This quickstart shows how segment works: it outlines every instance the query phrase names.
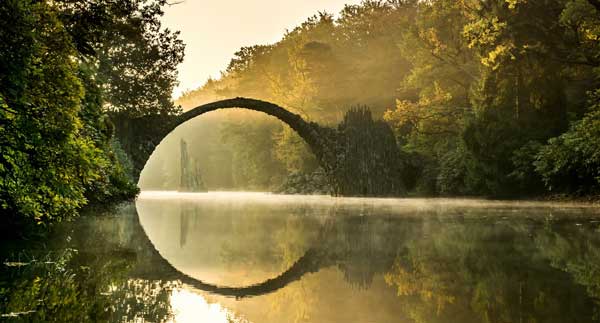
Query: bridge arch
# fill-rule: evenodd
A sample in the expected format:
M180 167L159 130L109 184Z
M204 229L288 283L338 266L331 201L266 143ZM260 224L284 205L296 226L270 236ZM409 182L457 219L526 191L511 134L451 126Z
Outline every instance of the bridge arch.
M288 125L305 141L323 169L331 187L334 195L351 196L396 196L404 194L405 188L402 178L403 162L393 131L385 121L375 120L367 108L349 110L340 124L335 129L304 120L301 116L272 103L254 99L238 97L202 105L176 116L155 115L129 119L115 125L117 135L132 161L134 179L137 180L152 154L161 141L178 126L200 115L221 109L238 108L261 112L274 117Z
M309 122L303 119L300 115L293 113L282 107L272 103L255 99L238 97L210 103L196 107L176 117L165 126L163 126L157 137L152 138L153 147L147 151L147 156L143 157L142 169L156 148L175 128L192 119L199 116L216 110L238 108L261 112L274 117L291 127L307 144L321 166L328 175L333 168L332 158L333 154L329 153L330 141L333 129L325 128L314 122Z

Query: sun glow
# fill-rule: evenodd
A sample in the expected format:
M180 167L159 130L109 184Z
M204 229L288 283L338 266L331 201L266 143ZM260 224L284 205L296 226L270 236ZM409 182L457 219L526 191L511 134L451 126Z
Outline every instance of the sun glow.
M185 289L176 289L172 292L170 301L174 316L170 322L175 323L250 323L249 321L239 318L228 310L217 303L211 304L201 295Z

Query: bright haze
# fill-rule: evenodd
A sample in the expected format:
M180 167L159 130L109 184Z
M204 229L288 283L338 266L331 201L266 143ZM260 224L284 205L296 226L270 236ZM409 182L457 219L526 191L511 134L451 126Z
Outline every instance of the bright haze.
M181 39L186 43L185 60L179 67L179 85L174 91L174 97L178 97L183 91L194 89L202 85L209 77L216 78L220 77L220 71L224 70L235 52L242 46L250 46L258 44L271 44L277 42L284 35L285 31L299 25L309 17L321 11L336 14L347 4L358 4L361 0L199 0L187 0L181 2L173 0L171 6L166 6L163 21L164 26L172 30L181 30Z

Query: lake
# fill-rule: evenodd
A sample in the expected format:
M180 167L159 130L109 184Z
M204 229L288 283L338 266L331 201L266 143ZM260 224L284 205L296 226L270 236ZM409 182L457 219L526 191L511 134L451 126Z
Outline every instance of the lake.
M33 244L25 249L3 247L0 286L1 321L14 322L56 321L141 322L546 322L600 322L600 209L587 205L457 199L398 199L336 198L325 196L291 196L260 193L201 193L143 192L136 202L121 205L110 211L95 211L72 222L60 224L47 244Z

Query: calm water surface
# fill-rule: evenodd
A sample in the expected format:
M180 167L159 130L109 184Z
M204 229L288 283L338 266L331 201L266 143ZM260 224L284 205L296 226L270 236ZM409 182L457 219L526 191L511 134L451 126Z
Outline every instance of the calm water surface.
M285 196L256 193L188 193L144 192L135 203L123 205L113 211L90 215L62 225L47 245L35 245L28 249L4 248L0 273L0 321L19 322L41 321L168 322L532 322L600 322L600 209L580 205L445 199L370 199L311 196Z

